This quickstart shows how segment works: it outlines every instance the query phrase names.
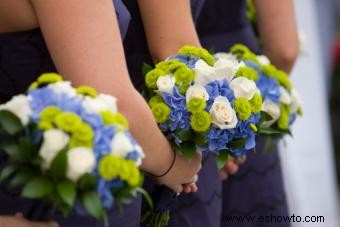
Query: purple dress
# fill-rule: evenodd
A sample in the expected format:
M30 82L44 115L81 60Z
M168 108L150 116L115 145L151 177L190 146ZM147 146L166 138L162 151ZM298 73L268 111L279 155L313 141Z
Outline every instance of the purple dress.
M25 92L30 84L41 74L45 72L57 72L45 43L41 31L37 29L30 31L7 33L0 33L0 103L7 102L12 96ZM19 198L19 191L15 190L8 190L4 185L0 185L0 215L13 215L17 212L22 212L27 219L34 220L45 220L49 216L47 207L43 204L37 201ZM140 219L141 199L139 196L132 204L123 207L123 212L121 212L115 207L108 211L110 226L121 226L132 227L139 226ZM75 212L66 219L59 213L55 213L52 219L58 221L61 227L88 226L103 226L103 223L88 216L79 214ZM120 0L114 0L116 10L122 37L124 37L127 30L130 18L129 12ZM6 159L4 152L0 151L0 170Z
M234 216L253 216L258 219L261 216L288 216L286 199L283 184L280 162L277 150L267 154L263 154L264 142L260 137L257 141L256 153L250 153L247 158L246 164L242 166L237 174L228 178L223 184L223 207L221 219L221 226L228 227L253 227L280 226L288 227L289 223L282 222L274 223L257 222L256 218L254 222L248 221L229 221ZM259 47L255 35L245 15L246 9L246 5L244 0L209 0L206 3L198 21L197 27L201 42L203 46L216 52L220 51L227 52L232 45L236 43L242 43L246 45L255 52L259 52Z
M173 200L171 191L155 185L150 178L146 178L145 188L152 194L156 209L160 209L169 208L171 217L168 226L179 227L185 226L186 227L217 227L220 225L221 207L221 190L222 186L218 176L218 171L214 157L204 154L202 168L199 174L198 184L199 190L197 193L187 194L182 194ZM126 0L125 3L131 15L131 20L125 43L125 51L130 75L133 75L134 83L137 88L142 88L144 77L141 70L144 63L153 64L147 47L145 35L141 18L136 1L132 1ZM191 6L194 22L198 18L204 4L205 0L191 0Z

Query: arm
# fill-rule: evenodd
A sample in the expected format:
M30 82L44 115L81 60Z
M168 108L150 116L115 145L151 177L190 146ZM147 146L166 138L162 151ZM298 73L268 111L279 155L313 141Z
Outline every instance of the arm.
M274 1L270 0L254 0L257 13L257 24L261 38L263 42L262 49L263 53L268 56L274 65L287 72L290 72L298 55L298 39L294 11L293 1L291 0Z
M161 5L158 0L138 0L140 10L143 21L150 52L155 61L163 60L171 55L176 54L179 49L184 45L188 45L201 46L199 41L192 18L189 0L162 0Z
M173 153L167 140L159 130L150 110L143 98L134 88L129 78L125 61L124 54L116 17L112 0L57 0L31 0L34 9L49 50L59 72L66 78L70 80L76 85L87 84L104 93L111 94L118 98L118 108L128 119L132 133L143 148L146 155L142 165L142 169L157 175L165 172L171 164ZM199 168L199 160L191 163L179 156L175 162L175 168L159 181L176 191L182 192L182 184L190 181Z

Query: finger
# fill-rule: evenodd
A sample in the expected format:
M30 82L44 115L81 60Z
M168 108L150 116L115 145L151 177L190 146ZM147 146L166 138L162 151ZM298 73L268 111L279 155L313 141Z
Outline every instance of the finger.
M183 192L183 186L181 185L175 185L177 186L172 186L171 188L174 192L179 193Z
M198 188L196 184L193 184L189 187L191 187L191 192L193 192L193 193L198 191Z
M228 178L228 173L226 171L222 170L221 170L219 174L220 176L220 180L224 181L225 180Z
M244 156L246 155L242 156L239 158L235 160L235 163L238 165L243 165L244 164L246 160L246 156Z
M237 165L233 162L229 160L228 159L226 166L225 165L225 170L227 170L227 172L231 174L235 174L238 170L239 169L238 166L239 165Z
M190 193L191 191L191 187L188 185L184 186L183 187L183 192L186 193Z

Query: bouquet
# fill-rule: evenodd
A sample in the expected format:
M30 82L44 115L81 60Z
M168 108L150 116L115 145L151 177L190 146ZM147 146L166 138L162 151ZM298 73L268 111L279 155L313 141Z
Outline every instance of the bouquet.
M270 60L265 56L261 55L257 55L252 52L245 46L240 44L236 44L231 49L231 53L228 57L236 59L243 60L247 66L251 68L257 75L255 79L255 82L260 91L263 100L263 104L261 110L261 119L257 126L258 130L258 133L266 137L267 139L277 141L285 135L291 135L290 128L298 116L302 116L302 103L299 95L297 91L294 87L287 74L283 71L278 69L270 63Z
M52 73L48 73L40 76L30 87L26 95L15 96L8 102L0 106L0 131L7 139L1 146L8 156L5 166L1 172L1 179L9 188L20 188L22 197L41 200L60 211L66 216L73 210L86 211L95 218L107 220L105 210L113 206L128 203L135 194L140 191L143 178L138 168L144 156L142 149L136 142L128 131L128 123L122 114L117 112L116 98L103 94L97 94L93 88L86 86L73 88L70 82L62 80L62 76Z

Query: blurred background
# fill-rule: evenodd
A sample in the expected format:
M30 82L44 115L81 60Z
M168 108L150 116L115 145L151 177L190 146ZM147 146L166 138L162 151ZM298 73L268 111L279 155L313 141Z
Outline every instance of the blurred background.
M300 33L301 53L291 76L296 87L300 92L303 102L304 116L296 121L293 130L294 138L287 138L281 145L281 155L285 185L288 197L288 201L291 214L303 216L324 216L325 223L291 223L293 227L307 227L311 226L326 227L340 227L340 211L339 207L340 201L339 187L340 177L340 0L294 0L299 33Z

